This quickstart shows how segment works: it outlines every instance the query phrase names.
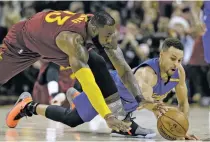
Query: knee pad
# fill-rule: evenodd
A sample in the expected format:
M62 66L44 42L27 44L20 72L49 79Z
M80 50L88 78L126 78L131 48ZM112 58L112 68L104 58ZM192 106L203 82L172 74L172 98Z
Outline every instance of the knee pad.
M64 108L59 106L53 105L51 105L47 107L45 114L46 117L52 120L60 122L67 125L71 127L75 127L79 125L84 123L84 122L79 115L76 109L70 110L70 108Z

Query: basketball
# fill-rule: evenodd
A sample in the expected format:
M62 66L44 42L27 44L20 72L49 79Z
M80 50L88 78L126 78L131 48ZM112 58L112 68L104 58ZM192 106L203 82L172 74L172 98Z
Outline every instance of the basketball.
M157 124L157 128L159 132L162 137L168 140L176 140L185 137L185 136L187 132L189 127L189 123L187 117L183 114L185 113L180 112L177 108L169 108L169 110L159 118L158 119Z

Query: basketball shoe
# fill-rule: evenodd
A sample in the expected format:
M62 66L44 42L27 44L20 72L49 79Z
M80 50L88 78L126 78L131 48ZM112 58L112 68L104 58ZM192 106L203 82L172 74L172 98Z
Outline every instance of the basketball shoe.
M124 118L124 121L132 122L131 126L130 127L132 128L128 134L128 132L124 132L120 131L119 132L112 130L110 136L117 137L128 137L145 138L152 138L156 136L156 134L153 130L140 127L140 126L132 120L136 118L130 118L132 117L132 113L128 113ZM71 107L73 103L73 99L81 93L74 88L69 88L66 95L67 97L67 99L71 105ZM73 107L75 107L74 104Z
M6 122L7 126L11 128L15 128L17 125L19 121L22 117L27 116L31 117L34 114L36 114L34 109L35 109L38 104L38 103L33 102L31 94L27 92L23 92L19 97L17 101L13 107L8 113L6 117ZM30 110L32 111L29 111Z

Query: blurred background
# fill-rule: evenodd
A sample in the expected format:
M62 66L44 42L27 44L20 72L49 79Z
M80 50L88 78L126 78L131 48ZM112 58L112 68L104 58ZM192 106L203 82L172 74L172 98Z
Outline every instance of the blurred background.
M36 13L45 10L69 10L73 12L84 13L93 13L99 10L104 10L110 13L117 22L117 29L119 45L123 52L126 60L132 69L142 62L150 58L158 57L160 47L165 38L170 37L175 37L180 39L184 46L184 56L183 65L186 71L187 83L189 100L190 104L194 105L206 106L210 105L210 90L207 82L206 75L210 67L205 63L203 53L202 35L205 28L202 21L203 13L203 1L193 2L187 2L179 0L175 1L163 1L159 2L143 1L118 1L117 2L111 1L73 1L27 1L23 2L9 1L0 2L0 45L8 30L11 26L19 21L27 19ZM37 79L42 63L39 61L12 79L0 88L0 105L6 105L13 104L21 92L26 91L33 92L34 84ZM164 101L170 104L178 104L174 94L173 90ZM107 62L107 66L111 69L113 68L106 56L103 55Z

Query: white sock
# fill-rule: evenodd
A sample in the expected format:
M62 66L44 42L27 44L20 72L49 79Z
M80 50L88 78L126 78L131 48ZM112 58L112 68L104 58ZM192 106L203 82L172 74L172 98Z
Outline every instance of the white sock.
M50 96L52 96L52 94L60 92L59 91L59 86L58 82L54 81L50 81L47 85L48 91Z

